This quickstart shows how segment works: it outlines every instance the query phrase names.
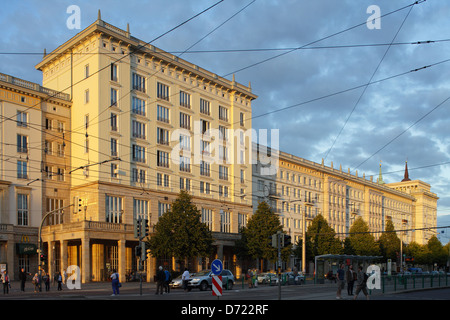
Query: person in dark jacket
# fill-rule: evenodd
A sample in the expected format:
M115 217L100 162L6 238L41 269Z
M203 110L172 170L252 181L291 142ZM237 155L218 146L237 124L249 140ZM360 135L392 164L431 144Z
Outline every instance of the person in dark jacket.
M20 288L21 286L21 291L25 292L25 283L27 279L27 274L31 275L30 273L26 273L23 268L22 267L19 273L19 279L21 284Z
M163 270L162 266L160 266L157 272L156 277L157 284L156 293L154 294L158 294L160 292L161 296L163 294L163 290L165 279L165 274Z

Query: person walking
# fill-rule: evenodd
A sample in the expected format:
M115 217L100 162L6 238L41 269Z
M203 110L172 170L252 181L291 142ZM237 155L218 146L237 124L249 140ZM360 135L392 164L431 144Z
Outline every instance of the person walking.
M62 291L62 284L63 280L62 277L61 272L58 272L57 277L56 275L57 285L57 289L58 291Z
M6 270L5 269L1 276L1 280L3 284L3 293L5 294L9 294L9 290L10 284L9 276Z
M182 275L182 282L184 291L187 291L188 289L188 282L190 279L190 274L187 268L185 268L185 270Z
M253 279L252 281L252 275L253 277L251 269L248 269L246 277L247 277L248 281L248 287L251 288L253 287L252 283Z
M170 284L169 286L171 279L171 274L167 269L167 267L164 271L165 275L165 280L164 285L165 289L165 293L170 293Z
M44 273L42 277L42 279L44 283L45 287L45 291L49 291L50 289L50 277L48 273Z
M19 273L20 287L20 289L23 293L25 290L25 283L27 279L27 274L22 267Z
M156 291L155 295L156 294L160 293L161 295L163 294L163 290L165 279L165 274L163 270L162 266L159 266L156 276L157 286Z
M358 268L357 279L357 284L354 298L352 299L355 300L356 300L358 295L361 290L365 296L368 301L369 299L369 297L366 285L367 280L367 276L362 270L362 266L359 266Z
M357 273L353 270L353 265L350 265L346 273L347 285L347 292L349 296L353 296L353 293L354 283L357 277Z
M113 269L113 271L110 277L112 281L112 288L113 292L112 296L119 295L119 276L115 269Z
M39 290L40 282L39 284L40 278L38 274L39 273L35 273L35 274L32 279L32 283L34 284L34 291L35 293L41 291Z
M337 294L336 298L338 299L342 299L341 292L345 285L345 276L344 265L342 264L340 264L338 271L337 269L336 277L338 286L337 290Z

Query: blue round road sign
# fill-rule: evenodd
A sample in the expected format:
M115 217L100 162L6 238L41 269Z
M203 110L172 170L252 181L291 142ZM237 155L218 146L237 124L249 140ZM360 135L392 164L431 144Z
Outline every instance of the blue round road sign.
M211 267L212 273L215 275L220 275L223 269L223 264L221 260L217 259L212 262Z

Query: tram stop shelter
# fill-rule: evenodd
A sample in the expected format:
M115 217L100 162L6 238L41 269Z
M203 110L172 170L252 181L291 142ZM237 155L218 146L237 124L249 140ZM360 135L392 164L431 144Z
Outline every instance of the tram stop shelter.
M335 265L337 270L338 265L342 263L348 266L351 265L363 265L364 270L369 264L371 264L376 261L379 261L384 258L381 256L368 256L348 255L327 254L323 255L315 256L315 262L314 279L315 283L323 283L325 278L326 271L328 271L331 267L326 270L326 266L327 261L329 265ZM334 275L336 270L333 270Z

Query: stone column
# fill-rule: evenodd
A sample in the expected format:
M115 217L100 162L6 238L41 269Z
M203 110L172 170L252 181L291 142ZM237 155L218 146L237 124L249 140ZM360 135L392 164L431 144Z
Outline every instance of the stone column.
M125 243L126 243L125 239L122 239L118 241L118 265L119 281L121 282L125 282L126 276L126 248Z
M84 236L81 240L82 240L81 249L81 277L82 283L86 283L91 281L90 259L91 255L90 245L90 241L88 236Z

